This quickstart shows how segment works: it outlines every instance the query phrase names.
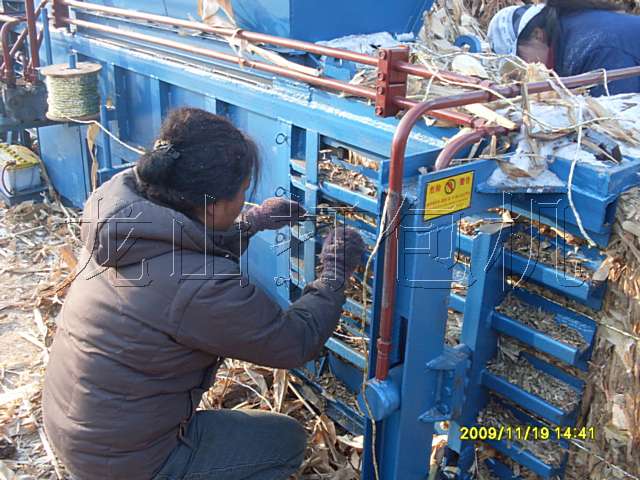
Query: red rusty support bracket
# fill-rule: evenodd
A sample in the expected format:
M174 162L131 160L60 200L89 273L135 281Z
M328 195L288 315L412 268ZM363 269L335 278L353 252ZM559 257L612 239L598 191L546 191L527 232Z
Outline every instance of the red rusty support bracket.
M34 82L37 78L37 69L40 65L39 60L39 46L36 22L36 12L34 4L34 0L25 0L25 8L27 27L27 35L29 40L30 62L26 67L24 75L26 80L29 82Z
M395 116L401 109L394 100L395 97L405 98L407 90L407 73L396 70L395 67L396 62L408 62L409 58L409 49L406 45L384 49L380 49L378 53L378 68L376 88L375 112L377 116L386 117Z
M19 50L22 46L27 35L27 31L25 28L19 35L15 43L11 48L10 52L12 59L15 57ZM35 10L35 16L38 17L41 11L46 4L48 0L42 0L38 6ZM38 44L41 45L43 37L41 34L38 39ZM4 70L4 63L0 66L0 70ZM0 18L0 21L5 21Z
M63 20L69 16L69 8L63 0L52 0L52 10L53 24L54 28L63 28L67 27L67 23Z

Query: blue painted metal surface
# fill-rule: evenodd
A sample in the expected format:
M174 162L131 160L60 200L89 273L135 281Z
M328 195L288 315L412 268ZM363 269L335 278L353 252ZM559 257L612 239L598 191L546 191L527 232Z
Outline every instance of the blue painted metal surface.
M40 24L42 29L43 41L43 47L45 54L44 58L46 66L52 64L52 55L51 42L49 30L48 13L48 8L43 8L41 12L40 19Z
M417 32L422 25L422 12L430 7L434 0L407 0L400 2L392 0L381 0L373 4L367 0L353 0L346 2L335 0L326 1L286 0L231 0L231 4L234 20L239 28L303 40L314 41L328 40L352 34L366 34L384 31L395 33ZM134 8L142 11L184 19L193 19L200 18L197 0L174 0L161 2L150 0L136 0L135 7L128 0L100 0L93 2L121 8Z
M532 249L527 257L519 253L510 250L510 237L505 240L505 248L504 268L522 282L529 281L546 287L566 297L576 300L598 310L601 306L606 288L604 284L580 278L563 269L563 257L567 251L558 245L560 260L556 266L538 261L539 251ZM468 255L471 251L473 240L469 235L460 234L460 251ZM601 261L583 256L586 265L591 264L595 270Z
M533 294L517 289L515 293L516 297L534 307L550 313L558 324L563 324L577 331L582 337L585 343L583 347L573 346L558 340L495 311L492 314L492 327L501 333L515 338L539 351L543 352L584 371L588 371L588 362L591 357L596 329L596 324L592 319L562 307L555 303Z
M398 2L391 0L377 1L374 6L368 0L355 0L348 2L333 0L326 2L311 2L303 0L232 0L236 21L244 28L287 37L312 41L328 40L351 34L365 34L386 31L393 33L417 32L422 22L422 12L431 6L432 0L417 0Z
M554 424L564 426L572 426L576 421L578 405L568 411L564 410L562 406L553 404L509 382L503 378L484 369L481 376L481 383L492 391L497 393L503 397L508 399L525 409L532 412L542 418L547 419ZM543 361L529 355L522 353L521 355L539 371L563 381L572 387L578 394L582 394L583 383L573 377L563 374L563 372L555 367Z
M568 365L584 368L591 353L596 326L591 320L526 292L515 292L524 302L550 310L558 321L580 331L588 347L579 351L494 311L511 289L504 278L513 273L552 291L598 308L606 286L584 281L508 249L511 226L499 224L486 209L499 207L523 212L540 223L575 231L575 219L567 209L566 195L558 191L539 195L481 188L496 167L495 161L483 160L424 175L419 167L431 167L452 130L418 125L407 148L401 228L396 232L400 242L391 373L386 383L371 381L379 322L383 242L372 264L372 280L357 275L367 286L370 301L366 308L356 291L344 304L340 335L331 337L321 358L294 372L326 400L326 410L345 428L365 435L362 480L374 479L372 448L376 449L382 479L388 480L423 480L428 474L431 442L437 420L450 420L449 447L459 453L462 472L470 466L472 446L460 439L460 427L475 425L493 390L511 397L522 408L561 424L572 424L576 411L564 412L487 373L486 364L495 356L500 335L510 336ZM132 43L79 30L74 36L62 30L51 31L52 62L66 62L70 53L78 53L80 61L101 62L101 123L124 142L139 148L149 147L167 111L178 106L196 106L227 117L256 140L266 164L253 203L279 193L299 200L309 212L357 227L371 249L378 235L389 174L389 151L397 120L376 118L369 104L318 90L302 84L187 55ZM364 1L341 4L313 3L298 0L232 2L241 26L302 38L324 39L348 33L367 33L366 28L410 32L415 14L431 2L420 0L367 5L367 15L344 15L351 8L361 9ZM277 232L266 232L253 239L247 257L247 274L284 307L300 296L304 287L316 277L317 253L328 224L315 220ZM39 130L43 157L56 188L68 202L80 207L90 192L91 156L86 144L87 126L64 124ZM577 165L573 195L587 229L601 242L607 241L618 195L637 181L638 162L628 159L609 170L596 165ZM425 221L425 196L430 183L470 171L475 175L469 208ZM96 137L99 183L136 161L136 155L104 134ZM196 2L136 0L135 9L182 18L197 17ZM325 162L360 173L374 185L372 191L355 191L326 177ZM549 466L531 454L505 444L495 444L499 451L544 476L561 474L562 467ZM448 307L465 313L459 347L453 348L444 345ZM470 215L494 220L475 235L460 235L458 221ZM175 31L104 18L99 21L175 39ZM532 357L531 362L580 391L581 383L565 373ZM377 168L354 166L339 154L339 148L366 156ZM337 397L326 386L329 373L353 396L350 402ZM228 45L210 38L179 38L183 41L228 52ZM559 158L552 167L562 180L568 176L568 162ZM588 251L579 252L589 267L596 269L602 259ZM452 283L458 279L468 288L466 295L450 293ZM506 466L493 465L503 479L513 479ZM103 4L131 8L124 0L102 0ZM455 258L458 251L472 259L466 268ZM363 418L370 408L377 427L375 439L371 423ZM296 54L296 60L308 64L316 60ZM518 410L522 422L533 422L532 417ZM371 347L368 356L363 352L363 344ZM362 381L369 381L363 395ZM333 23L323 19L332 14Z
M487 441L488 444L503 454L529 469L543 478L550 479L562 477L563 473L568 457L568 444L564 441L553 442L553 448L565 451L562 456L562 461L557 465L552 465L537 457L527 449L523 448L521 443L514 441L501 440L499 441ZM518 421L519 425L535 427L545 427L546 425L538 421L523 411L508 405L502 404ZM499 474L501 479L506 480L513 478L508 470L498 466L494 471Z

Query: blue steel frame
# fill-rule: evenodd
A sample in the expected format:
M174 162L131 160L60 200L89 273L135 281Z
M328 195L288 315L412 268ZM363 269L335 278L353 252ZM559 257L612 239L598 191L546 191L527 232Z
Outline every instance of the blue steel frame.
M407 149L403 218L398 232L400 248L391 377L382 385L370 381L365 392L359 392L363 367L374 370L375 334L378 328L381 262L375 261L367 335L371 349L368 359L333 337L327 344L327 354L297 373L308 379L328 369L370 405L372 418L376 418L376 455L383 480L419 480L428 476L431 442L436 422L451 420L450 447L460 453L461 465L468 467L470 446L459 440L459 426L475 424L478 411L486 404L490 390L515 398L520 406L559 424L572 424L576 412L566 413L486 372L485 365L495 355L498 335L509 335L568 364L584 369L591 352L596 327L591 320L523 292L517 293L529 303L554 311L558 322L568 323L582 333L589 347L579 351L493 311L507 292L503 286L504 272L513 272L595 307L600 305L604 286L563 282L549 266L532 263L502 248L510 232L501 227L470 237L458 234L458 221L465 216L482 215L490 208L520 209L535 218L557 227L557 215L542 213L545 208L567 207L564 194L525 195L522 191L505 194L484 187L496 164L491 161L480 161L434 173L420 174L418 167L432 166L451 130L417 126ZM171 52L165 52L82 31L51 30L51 44L44 41L54 63L66 62L69 53L77 53L80 59L102 63L100 122L125 142L138 147L150 146L164 115L172 108L189 104L228 117L257 141L267 165L252 202L277 194L296 196L312 214L324 199L352 206L380 220L389 171L389 149L397 120L375 118L372 106L293 82ZM80 207L89 194L91 163L96 158L99 184L134 163L137 156L102 133L95 139L97 152L88 152L87 127L68 123L39 130L43 158L54 184L67 201ZM315 278L316 232L311 220L300 227L262 234L253 240L247 256L261 260L249 263L248 275L285 307L300 288ZM627 160L610 171L580 166L576 171L576 203L583 213L594 206L598 211L583 220L602 242L606 241L617 195L635 182L638 163ZM378 194L373 198L324 181L319 174L320 150L338 146L356 150L379 162L378 171L361 171L374 181ZM475 175L470 208L425 222L424 203L428 183L471 170ZM327 406L346 428L365 432L365 450L361 478L373 479L372 425L337 399ZM457 249L472 257L467 298L450 294L452 280L458 267L455 255ZM461 347L451 348L444 345L448 307L465 312ZM547 477L558 472L523 453L498 444L498 448ZM561 378L580 391L581 385L553 367L532 359L536 367ZM201 38L186 40L216 48L226 48L221 43ZM379 230L361 226L368 244L372 244ZM362 315L362 305L348 300L345 310ZM567 162L560 160L552 167L565 179ZM166 29L160 29L158 35L176 35ZM126 27L145 30L149 27L131 24ZM598 258L587 258L596 266Z

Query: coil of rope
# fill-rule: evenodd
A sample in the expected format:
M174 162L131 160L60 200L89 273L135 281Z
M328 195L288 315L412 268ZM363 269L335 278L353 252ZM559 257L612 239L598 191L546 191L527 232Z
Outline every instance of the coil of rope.
M47 117L51 120L64 122L69 118L84 120L96 119L100 106L100 97L98 91L98 75L102 67L98 63L80 62L75 65L61 64L50 65L42 69L41 73L45 76L48 94L48 106Z

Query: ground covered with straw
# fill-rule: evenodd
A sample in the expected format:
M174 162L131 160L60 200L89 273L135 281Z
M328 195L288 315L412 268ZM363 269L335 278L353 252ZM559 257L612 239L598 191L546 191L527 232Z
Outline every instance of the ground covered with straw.
M0 207L0 278L3 288L0 294L0 428L0 480L68 479L64 467L56 458L46 438L41 418L41 390L50 348L55 330L55 318L58 314L73 273L80 244L77 213L54 203L35 204L25 203L11 209ZM309 480L331 479L348 480L358 479L363 439L345 432L322 413L323 400L286 371L270 369L228 359L219 371L217 383L204 397L200 408L248 408L285 413L298 419L308 431L309 439L304 464L295 478Z

